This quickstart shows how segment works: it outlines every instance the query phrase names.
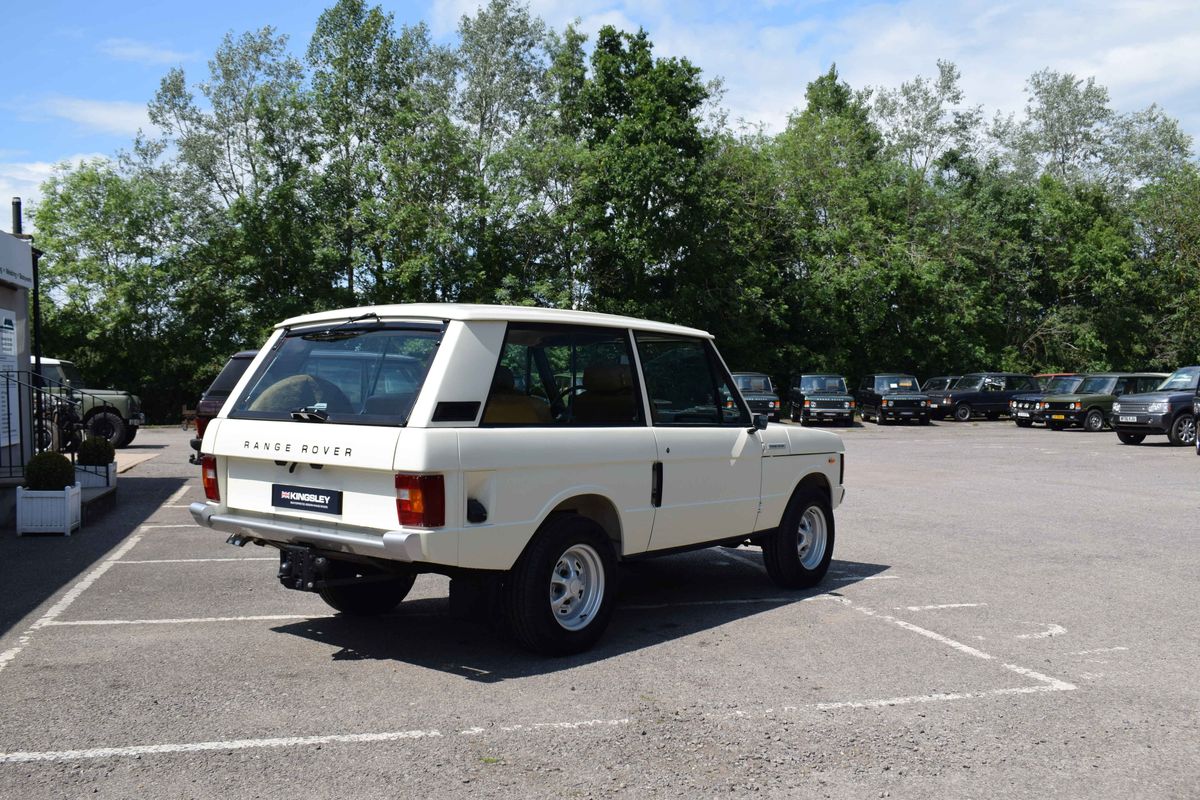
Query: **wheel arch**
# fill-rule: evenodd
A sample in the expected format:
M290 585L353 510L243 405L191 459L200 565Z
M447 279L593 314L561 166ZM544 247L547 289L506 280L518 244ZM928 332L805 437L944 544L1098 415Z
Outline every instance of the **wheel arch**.
M620 515L614 502L604 494L594 491L585 491L559 500L543 515L537 527L539 531L550 518L557 514L574 514L590 520L601 528L612 544L616 554L620 555L623 551L623 528Z

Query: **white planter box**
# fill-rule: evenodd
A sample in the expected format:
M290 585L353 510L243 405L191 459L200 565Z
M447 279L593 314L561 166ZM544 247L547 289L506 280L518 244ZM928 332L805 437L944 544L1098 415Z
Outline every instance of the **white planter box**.
M16 488L17 534L32 533L62 533L69 536L72 530L81 527L81 485L77 483L60 491L45 491L31 490L20 487Z
M114 486L117 478L117 466L115 461L103 466L84 466L76 465L75 470L77 482L82 488L104 488Z

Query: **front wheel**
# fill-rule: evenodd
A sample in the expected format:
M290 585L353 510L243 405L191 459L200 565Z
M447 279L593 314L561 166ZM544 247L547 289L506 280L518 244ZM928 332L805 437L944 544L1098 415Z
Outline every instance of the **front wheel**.
M513 634L524 647L544 655L567 655L582 652L592 647L605 630L612 612L616 573L616 558L607 536L594 522L580 515L553 516L535 537L509 573L505 582L505 606Z
M1179 446L1194 444L1196 440L1197 430L1195 416L1186 413L1178 416L1173 422L1167 437L1172 445Z
M771 579L779 586L790 589L801 589L813 587L822 580L828 569L834 548L835 534L834 518L828 500L822 493L808 489L799 489L794 495L777 530L766 538L762 546L765 567Z
M1032 421L1028 419L1016 418L1014 421L1018 427L1027 428L1032 427Z
M1141 443L1145 438L1144 434L1129 433L1123 432L1118 432L1118 438L1122 443L1130 445L1136 445Z
M972 409L970 405L965 403L957 406L954 412L955 419L960 422L966 422L971 420L972 416Z
M1086 432L1099 432L1103 430L1105 422L1103 413L1098 409L1090 409L1085 417L1083 427Z

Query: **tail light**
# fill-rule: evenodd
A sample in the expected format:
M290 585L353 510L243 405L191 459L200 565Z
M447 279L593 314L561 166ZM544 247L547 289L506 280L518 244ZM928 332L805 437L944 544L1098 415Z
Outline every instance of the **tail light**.
M444 477L440 475L415 475L398 473L395 477L396 503L399 523L403 526L440 527L445 524L445 494Z
M196 438L203 440L204 434L209 418L205 416L197 415L195 418Z
M802 405L806 408L811 407L811 401L807 400L806 399Z
M201 465L202 481L205 494L206 500L214 502L219 502L220 498L215 456L211 455L202 455L201 460Z

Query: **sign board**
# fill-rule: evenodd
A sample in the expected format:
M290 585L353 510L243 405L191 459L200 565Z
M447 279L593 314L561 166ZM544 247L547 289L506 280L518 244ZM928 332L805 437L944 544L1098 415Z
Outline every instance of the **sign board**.
M19 388L16 381L4 381L7 390L0 389L0 446L11 446L19 443L21 438L19 404ZM0 309L0 373L8 372L13 373L18 370L17 356L16 315L13 310Z
M32 248L29 242L5 233L0 232L0 282L26 289L32 289L33 281Z

